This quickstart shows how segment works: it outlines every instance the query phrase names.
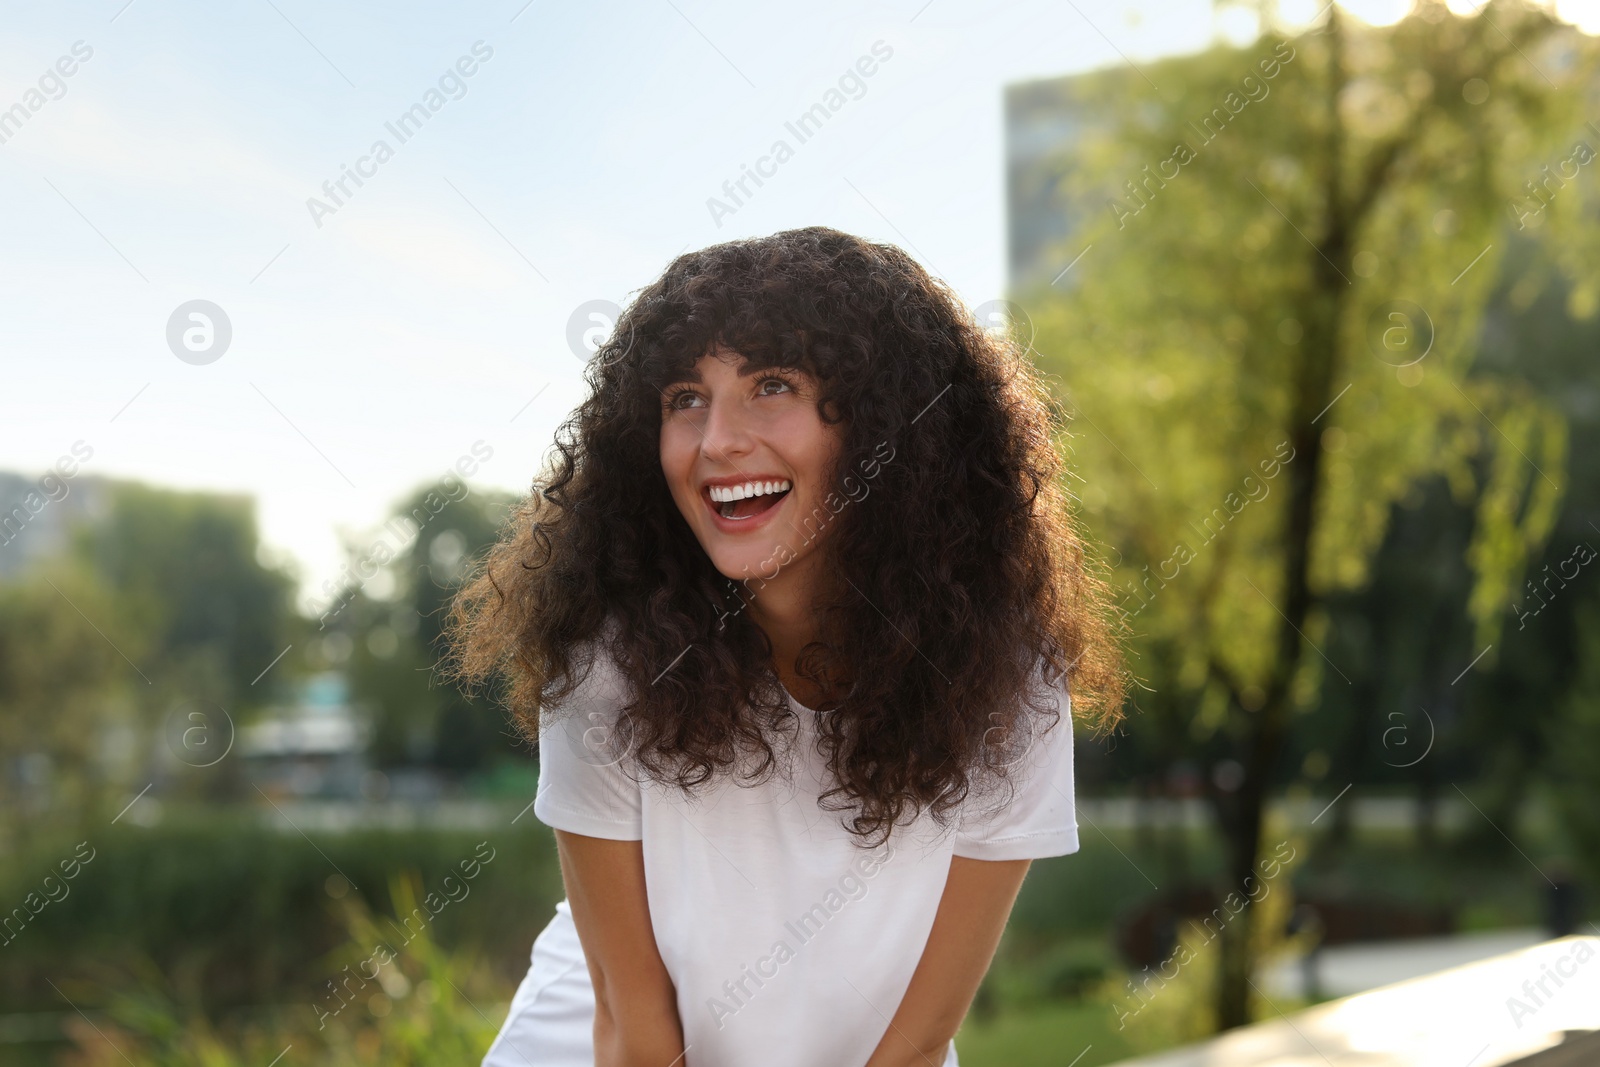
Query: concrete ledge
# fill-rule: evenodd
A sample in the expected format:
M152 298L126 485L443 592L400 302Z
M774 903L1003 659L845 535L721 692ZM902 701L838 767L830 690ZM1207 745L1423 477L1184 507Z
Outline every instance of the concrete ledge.
M1155 1055L1124 1061L1117 1067L1511 1067L1570 1067L1600 1063L1600 1053L1592 1047L1600 1030L1600 937L1567 937L1376 989L1274 1020L1236 1029L1213 1039Z

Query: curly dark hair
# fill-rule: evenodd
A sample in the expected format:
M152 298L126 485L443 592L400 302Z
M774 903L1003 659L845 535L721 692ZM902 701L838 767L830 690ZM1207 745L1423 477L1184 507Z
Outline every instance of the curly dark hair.
M984 331L951 290L899 249L824 227L807 227L682 254L627 307L586 371L592 393L558 431L553 458L450 608L445 673L468 686L496 679L523 735L536 741L540 711L565 699L584 680L594 648L609 654L629 689L627 752L648 777L690 791L724 773L757 782L778 765L772 744L792 718L766 636L744 611L738 584L718 574L676 506L660 467L661 391L717 345L733 350L754 366L802 369L819 383L818 414L842 434L835 480L850 496L818 546L835 581L817 596L818 640L806 648L796 673L841 696L820 708L818 738L833 781L818 803L828 810L854 811L844 824L864 844L882 843L899 824L927 812L944 827L968 795L1006 778L1008 738L1034 738L1060 720L1056 701L1038 682L1067 683L1076 719L1104 731L1120 719L1126 676L1109 587L1089 569L1058 478L1060 414L1016 341ZM744 750L759 755L752 771L742 771Z

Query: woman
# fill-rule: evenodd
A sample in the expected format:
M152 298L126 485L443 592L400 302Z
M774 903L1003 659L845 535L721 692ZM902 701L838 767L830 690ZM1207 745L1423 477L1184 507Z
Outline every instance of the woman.
M1075 851L1071 716L1107 728L1118 717L1125 680L1102 583L1089 574L1059 486L1050 409L1021 351L980 329L952 293L898 249L817 226L682 254L636 298L590 365L591 395L558 434L554 463L454 606L455 673L471 683L504 673L511 706L541 752L535 816L554 828L567 897L533 947L531 966L485 1066L871 1067L957 1062L952 1040L988 967L1030 860Z

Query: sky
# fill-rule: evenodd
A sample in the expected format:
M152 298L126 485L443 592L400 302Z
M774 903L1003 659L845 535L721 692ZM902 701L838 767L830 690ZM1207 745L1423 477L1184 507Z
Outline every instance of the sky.
M267 558L296 570L304 607L344 559L344 544L369 542L396 500L472 457L474 489L528 490L559 424L583 397L581 336L591 301L624 304L683 250L818 223L903 247L974 306L1005 295L1003 86L1199 50L1219 38L1248 41L1254 23L1240 11L1214 13L1210 0L1095 0L997 3L978 0L830 0L788 5L666 0L589 4L510 0L458 5L250 0L225 6L180 0L9 5L0 20L0 114L21 103L26 120L0 126L0 468L37 476L78 445L83 473L254 496ZM796 151L737 203L723 191L782 138ZM784 126L842 84L848 101L803 145ZM1383 23L1404 14L1405 0L1350 0L1352 13ZM415 104L427 120L397 125ZM1284 4L1307 18L1321 5Z

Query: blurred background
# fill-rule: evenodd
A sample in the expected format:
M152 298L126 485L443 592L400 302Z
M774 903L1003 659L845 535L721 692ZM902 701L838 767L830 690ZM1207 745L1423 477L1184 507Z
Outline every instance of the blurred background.
M815 223L898 244L954 287L986 328L1012 333L1048 375L1069 423L1060 443L1094 567L1116 588L1139 686L1114 737L1078 740L1080 853L1036 863L957 1047L968 1065L1108 1064L1570 935L1600 934L1600 261L1600 3L1438 0L821 3L786 9L685 0L585 7L521 0L462 6L117 1L8 8L0 41L0 340L0 1062L35 1065L477 1063L561 891L552 840L530 813L538 763L498 708L437 679L441 610L539 469L555 428L583 395L583 363L632 294L684 249ZM1553 1000L1519 990L1490 990L1518 1028Z

